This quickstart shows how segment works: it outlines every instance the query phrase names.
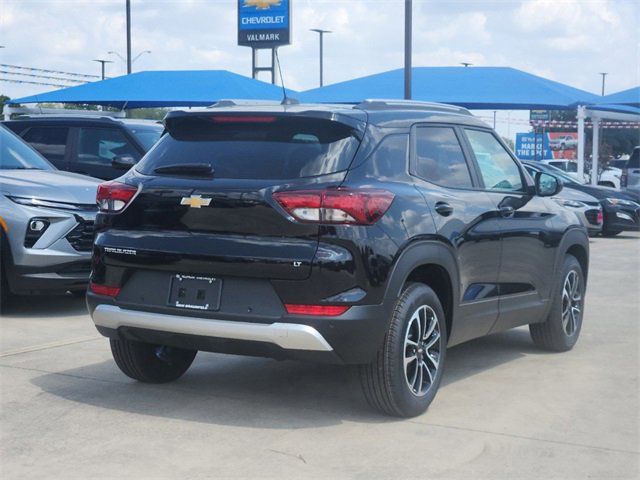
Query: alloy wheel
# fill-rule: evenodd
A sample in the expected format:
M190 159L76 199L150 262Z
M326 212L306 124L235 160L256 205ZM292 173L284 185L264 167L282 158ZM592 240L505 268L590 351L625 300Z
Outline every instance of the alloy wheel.
M565 332L569 337L577 331L581 321L582 305L582 286L579 274L574 270L570 270L565 279L562 294L562 325Z
M415 310L408 323L404 343L404 367L405 379L412 393L419 397L424 396L433 384L438 370L441 347L441 334L438 319L434 310L427 305L422 305Z

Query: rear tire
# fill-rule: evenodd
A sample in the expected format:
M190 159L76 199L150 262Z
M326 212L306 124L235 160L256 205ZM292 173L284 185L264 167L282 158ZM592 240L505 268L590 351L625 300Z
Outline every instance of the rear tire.
M581 330L584 309L585 287L584 275L578 260L573 256L568 254L565 258L562 272L562 282L556 289L551 310L545 322L530 324L529 327L531 336L534 343L539 348L550 351L561 352L567 351L573 348L577 341Z
M170 347L122 339L111 339L110 342L113 358L122 372L131 378L146 383L166 383L176 380L184 374L192 363L198 351Z
M623 231L621 230L603 230L600 234L604 237L612 237L617 235L621 233Z
M441 380L446 353L446 327L444 311L438 297L432 289L423 284L413 283L403 291L396 303L388 330L381 347L372 363L360 366L360 379L365 398L371 406L389 415L401 417L413 417L425 412L435 396Z

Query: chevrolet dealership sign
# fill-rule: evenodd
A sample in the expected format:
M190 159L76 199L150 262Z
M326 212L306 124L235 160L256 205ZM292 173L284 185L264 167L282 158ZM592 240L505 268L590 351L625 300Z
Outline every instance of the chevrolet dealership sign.
M238 0L238 44L258 48L270 48L290 44L290 0Z

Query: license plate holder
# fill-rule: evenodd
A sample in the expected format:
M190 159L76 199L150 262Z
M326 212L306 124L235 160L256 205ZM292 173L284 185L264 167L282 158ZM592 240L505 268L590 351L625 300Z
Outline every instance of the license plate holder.
M220 301L222 285L222 280L216 278L196 275L178 274L174 274L171 279L167 304L172 307L193 310L215 311L220 308Z

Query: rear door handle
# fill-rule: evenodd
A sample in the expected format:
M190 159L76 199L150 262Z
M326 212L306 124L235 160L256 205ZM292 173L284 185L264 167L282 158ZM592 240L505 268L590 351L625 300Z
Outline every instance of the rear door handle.
M435 207L436 212L441 215L446 217L447 216L451 215L453 212L453 207L447 203L445 202L436 202Z
M513 216L514 212L514 208L510 206L502 206L500 207L499 208L499 212L502 217L509 217Z

